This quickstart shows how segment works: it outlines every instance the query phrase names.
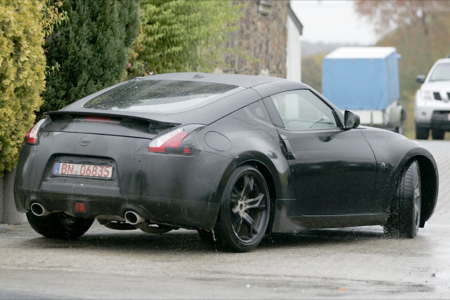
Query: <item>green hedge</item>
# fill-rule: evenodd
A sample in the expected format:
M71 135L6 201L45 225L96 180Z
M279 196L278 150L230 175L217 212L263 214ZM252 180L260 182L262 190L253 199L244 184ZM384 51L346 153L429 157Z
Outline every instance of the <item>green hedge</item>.
M10 171L16 164L20 147L27 131L33 124L35 120L34 111L38 110L42 102L40 95L45 87L45 58L42 46L44 35L41 23L42 1L36 0L19 1L15 0L0 0L0 177L3 177L4 171Z

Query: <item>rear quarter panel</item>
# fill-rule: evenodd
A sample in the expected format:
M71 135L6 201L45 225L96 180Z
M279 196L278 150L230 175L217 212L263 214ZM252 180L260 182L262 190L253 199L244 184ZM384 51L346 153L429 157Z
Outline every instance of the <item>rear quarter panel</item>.
M295 194L291 182L291 172L287 161L280 147L278 133L271 123L257 118L253 115L248 107L246 107L227 116L212 124L203 130L205 136L213 132L217 133L226 138L229 142L229 148L218 151L218 146L214 145L210 142L206 142L202 145L203 151L211 151L220 153L225 156L230 157L230 162L223 173L217 194L220 199L229 178L234 170L241 165L248 164L255 166L263 173L269 186L273 203L273 213L281 208L280 206L290 206L282 208L291 215L298 215L298 206L295 200Z

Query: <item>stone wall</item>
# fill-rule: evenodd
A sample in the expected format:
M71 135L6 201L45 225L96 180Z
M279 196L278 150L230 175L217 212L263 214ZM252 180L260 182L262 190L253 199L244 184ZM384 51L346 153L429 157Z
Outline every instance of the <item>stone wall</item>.
M286 78L286 63L287 33L288 1L282 0L266 0L261 2L270 3L271 7L267 9L268 13L267 15L262 14L258 9L260 5L260 1L256 0L247 1L243 0L238 0L237 2L246 4L245 15L238 24L239 29L231 35L231 40L227 43L227 47L238 50L241 54L237 53L227 55L226 62L231 66L228 68L223 68L223 73L243 74L254 75L268 75L278 77Z

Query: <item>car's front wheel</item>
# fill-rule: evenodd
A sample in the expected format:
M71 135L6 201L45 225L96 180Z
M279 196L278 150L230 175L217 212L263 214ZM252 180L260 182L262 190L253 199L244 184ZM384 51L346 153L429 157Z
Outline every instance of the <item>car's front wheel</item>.
M386 234L396 236L410 238L414 238L419 230L421 214L421 179L418 161L413 161L402 173L399 179L395 200L387 223L384 228Z
M236 252L246 252L255 248L260 242L264 236L268 226L270 215L270 196L267 184L262 174L256 168L246 165L238 168L233 172L226 186L222 199L221 207L218 220L214 231L210 233L213 237L218 247L225 250ZM205 240L205 230L201 234L202 239Z
M46 216L35 216L33 213L29 212L26 215L29 222L32 228L38 233L44 236L49 238L62 239L67 239L72 240L77 238L83 235L91 226L94 220L95 219L88 219L73 217L68 215L64 213L52 213Z

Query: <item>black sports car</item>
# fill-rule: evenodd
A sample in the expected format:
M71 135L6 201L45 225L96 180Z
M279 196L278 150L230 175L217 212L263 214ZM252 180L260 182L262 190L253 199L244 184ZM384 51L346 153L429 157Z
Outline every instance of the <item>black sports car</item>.
M252 250L267 233L291 233L307 228L327 228L372 225L382 225L387 234L413 238L435 210L438 193L438 174L436 164L431 154L417 143L395 133L359 125L359 117L350 111L341 112L331 103L307 85L274 77L192 73L175 73L138 78L113 86L82 99L58 111L49 112L28 133L20 153L15 182L15 199L18 210L26 213L30 224L39 233L50 238L73 239L82 236L95 220L112 229L138 229L152 233L161 233L180 228L197 229L203 241L223 249L241 252Z

